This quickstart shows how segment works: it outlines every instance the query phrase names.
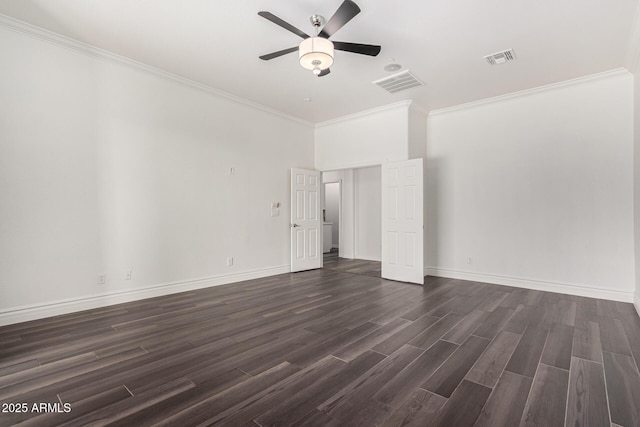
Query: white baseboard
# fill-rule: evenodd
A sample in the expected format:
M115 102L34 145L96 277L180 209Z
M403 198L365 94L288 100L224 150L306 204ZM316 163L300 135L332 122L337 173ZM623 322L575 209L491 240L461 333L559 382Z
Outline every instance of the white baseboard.
M158 285L142 288L80 298L61 300L49 303L11 308L0 311L0 326L7 325L86 310L166 295L271 276L290 272L290 265L281 266L233 274ZM424 271L425 275L450 278L539 290L560 293L634 303L636 310L640 316L640 293L636 294L588 287L493 275L466 272L426 267Z
M634 295L632 292L627 292L596 288L580 285L550 282L521 278L452 270L442 269L431 267L425 267L424 271L425 275L472 281L530 289L551 292L580 296L626 302L634 302ZM635 305L640 314L638 296L636 296Z
M0 326L7 325L80 311L166 295L249 280L281 274L290 273L290 265L275 267L234 274L156 285L148 287L128 290L80 298L61 300L49 303L11 308L0 311Z

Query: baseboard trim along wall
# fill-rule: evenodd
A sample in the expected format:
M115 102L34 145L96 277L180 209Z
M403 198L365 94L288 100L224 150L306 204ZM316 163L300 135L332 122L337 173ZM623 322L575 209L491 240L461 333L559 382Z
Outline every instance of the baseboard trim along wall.
M228 284L282 274L290 272L290 265L256 270L229 275L217 276L151 286L149 287L116 292L82 298L62 300L44 304L33 305L7 309L0 311L0 326L2 326L86 310L104 307L112 305L172 294L215 286Z
M268 268L233 274L158 285L142 288L110 293L83 298L61 300L45 304L33 305L7 309L0 311L0 326L13 324L55 316L166 295L206 288L277 275L290 273L290 265L276 267ZM423 271L425 275L487 283L566 294L634 303L636 310L640 317L640 294L635 295L631 292L623 292L573 285L502 276L475 273L426 267Z
M540 281L520 278L468 272L426 267L424 270L425 275L487 283L551 292L594 298L604 299L630 303L634 302L634 293L630 292L614 291L605 289L569 284ZM638 297L636 296L635 302L636 308L640 314Z

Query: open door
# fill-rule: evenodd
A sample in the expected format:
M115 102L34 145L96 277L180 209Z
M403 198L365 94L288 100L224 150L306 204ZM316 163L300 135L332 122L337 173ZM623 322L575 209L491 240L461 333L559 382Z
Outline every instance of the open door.
M291 169L291 272L322 268L323 259L322 248L322 242L321 193L321 175L318 171L299 169Z
M386 163L382 165L382 261L381 269L383 278L400 281L424 284L423 255L423 159L414 159L406 161Z

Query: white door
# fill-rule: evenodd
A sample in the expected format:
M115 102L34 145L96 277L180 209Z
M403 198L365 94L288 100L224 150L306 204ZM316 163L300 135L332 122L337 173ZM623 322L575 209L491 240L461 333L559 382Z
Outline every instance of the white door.
M291 169L291 268L292 272L321 268L323 264L322 243L322 225L320 197L321 193L321 176L319 171L299 169Z
M405 161L382 164L382 277L388 279L423 284L424 280L423 263L423 162L421 158Z

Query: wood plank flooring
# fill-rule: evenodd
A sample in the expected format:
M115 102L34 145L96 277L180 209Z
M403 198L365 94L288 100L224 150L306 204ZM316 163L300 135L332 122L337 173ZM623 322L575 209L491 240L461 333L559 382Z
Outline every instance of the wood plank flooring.
M583 426L640 426L640 320L630 304L427 276L423 287L379 278L379 263L337 260L326 269L277 276L134 302L0 328L0 426L120 425L125 426L163 425L278 426Z
M332 249L332 251L324 254L324 263L323 268L338 271L375 277L381 277L381 263L379 262L357 259L340 258L336 249Z

